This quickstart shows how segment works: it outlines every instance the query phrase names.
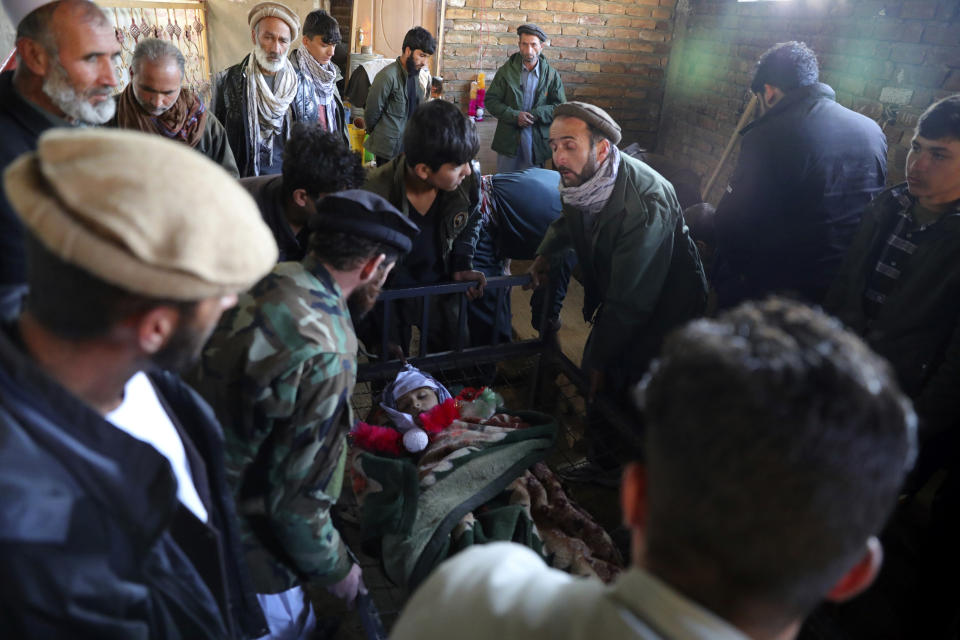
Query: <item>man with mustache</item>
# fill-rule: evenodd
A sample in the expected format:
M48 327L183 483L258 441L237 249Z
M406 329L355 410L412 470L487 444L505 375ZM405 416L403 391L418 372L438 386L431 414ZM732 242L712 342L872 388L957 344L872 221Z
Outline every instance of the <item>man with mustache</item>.
M293 10L279 2L268 1L257 4L249 11L248 18L254 49L241 62L219 73L215 82L214 113L223 124L241 176L245 177L280 173L282 169L283 149L294 122L315 122L317 118L317 104L311 79L291 63L287 56L289 49L299 32L299 18Z
M545 32L535 24L524 24L517 27L519 49L497 72L485 98L490 114L497 118L497 127L492 144L493 150L497 152L497 173L503 173L522 170L532 166L541 166L551 153L547 141L555 107L566 100L562 79L542 54L542 49L549 42Z
M181 86L185 77L185 60L183 54L170 42L154 38L148 38L139 42L133 53L130 70L131 78L118 100L117 114L112 122L114 126L161 135L184 143L218 163L234 177L240 176L222 125L203 103L199 95Z
M403 136L406 123L420 104L429 100L429 88L431 79L427 66L436 48L435 38L425 29L418 26L408 31L404 38L401 55L391 64L380 71L373 80L365 105L365 125L369 135L364 147L374 155L378 166L384 165L403 151Z
M29 232L27 243L29 294L15 319L0 324L0 567L0 623L6 636L25 638L251 638L267 632L243 558L232 491L226 484L221 429L209 407L175 373L192 364L223 310L236 303L237 293L261 278L273 265L277 250L250 197L218 166L180 144L142 133L98 128L56 128L39 137L37 151L24 154L5 171L4 180L13 205Z
M639 380L658 351L665 335L674 327L704 312L708 288L696 247L689 236L672 185L645 163L619 152L620 127L603 109L583 102L567 102L556 107L549 142L555 167L561 175L562 216L549 226L530 271L535 288L548 273L552 261L562 259L564 249L574 247L582 272L585 293L583 315L593 326L584 351L582 365L590 380L590 402L603 390L615 400L623 399L623 391ZM615 469L614 461L596 459L591 462ZM589 474L599 473L600 469L589 469Z
M316 622L304 586L323 587L350 604L363 588L360 568L352 560L330 517L340 493L347 453L346 435L354 424L350 400L355 382L357 342L351 319L369 311L398 257L408 252L418 229L385 200L366 191L346 190L323 197L309 221L311 233L308 254L302 261L279 263L270 274L241 297L235 311L224 316L205 349L200 364L191 374L192 383L214 408L225 429L228 479L236 494L248 564L273 637L307 637Z
M96 5L86 0L62 0L50 3L32 1L20 2L5 0L4 6L11 21L16 27L17 69L0 73L0 171L21 154L35 149L38 136L51 127L84 124L103 124L113 117L115 105L111 97L117 83L115 71L121 50L109 20ZM22 295L25 278L25 257L23 228L10 206L4 189L0 186L0 313Z

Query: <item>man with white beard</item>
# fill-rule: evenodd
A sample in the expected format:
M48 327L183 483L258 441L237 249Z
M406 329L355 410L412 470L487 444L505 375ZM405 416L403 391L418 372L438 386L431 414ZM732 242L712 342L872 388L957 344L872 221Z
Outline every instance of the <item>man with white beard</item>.
M37 137L51 127L102 124L114 117L115 104L112 95L117 84L115 69L121 50L110 21L96 5L86 0L62 0L50 3L34 0L4 0L4 7L12 24L17 25L16 41L17 69L0 74L0 172L21 154L35 149ZM23 228L10 206L4 190L0 184L0 316L13 305L25 289L25 258Z
M282 3L269 1L256 4L247 15L254 50L239 63L219 73L215 81L214 113L226 129L228 141L234 154L241 177L281 173L283 148L293 122L317 122L317 105L312 81L288 60L289 47L299 34L299 18L294 11Z

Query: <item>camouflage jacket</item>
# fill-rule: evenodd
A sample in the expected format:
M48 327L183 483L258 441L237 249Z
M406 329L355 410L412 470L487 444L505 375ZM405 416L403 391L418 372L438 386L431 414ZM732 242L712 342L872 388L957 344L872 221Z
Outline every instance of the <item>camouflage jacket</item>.
M329 514L340 494L346 455L346 435L352 424L351 397L355 383L357 342L343 292L324 267L308 256L303 262L283 262L240 298L238 305L222 318L189 379L213 407L225 430L227 475L237 501L245 552L258 593L277 593L305 581L324 587L344 578L351 562Z

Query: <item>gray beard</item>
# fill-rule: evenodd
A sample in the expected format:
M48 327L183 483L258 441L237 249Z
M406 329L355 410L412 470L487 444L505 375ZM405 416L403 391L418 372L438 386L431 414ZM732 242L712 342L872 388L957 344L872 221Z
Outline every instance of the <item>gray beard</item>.
M263 70L271 73L275 73L279 71L284 67L286 60L286 54L282 55L280 59L276 61L270 61L267 56L268 55L259 45L255 45L254 49L254 53L257 63Z
M42 86L42 90L69 118L83 123L95 125L101 125L107 122L114 116L116 107L115 100L109 99L94 105L90 103L72 87L65 69L55 60L50 71L45 77Z

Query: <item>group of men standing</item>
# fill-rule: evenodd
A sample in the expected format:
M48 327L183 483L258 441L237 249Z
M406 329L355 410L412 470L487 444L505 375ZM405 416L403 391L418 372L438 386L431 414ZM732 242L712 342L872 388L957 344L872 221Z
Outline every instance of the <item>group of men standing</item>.
M18 69L0 76L3 180L4 319L0 327L0 563L13 569L0 584L0 622L17 637L302 637L316 624L307 589L320 586L349 602L364 590L362 572L339 537L331 515L342 485L356 369L356 322L372 308L391 271L415 281L446 278L474 283L468 296L481 296L486 276L474 268L485 188L472 163L479 146L475 128L457 106L427 99L417 74L436 47L429 32L412 29L396 62L374 80L366 121L381 165L366 177L343 143L345 123L331 57L340 32L328 14L313 11L304 22L301 50L287 55L300 32L299 18L283 3L261 2L248 15L254 51L219 77L212 111L183 87L183 61L168 47L145 40L135 52L132 83L114 107L118 43L104 13L87 0L60 0L16 14ZM914 416L884 363L831 320L798 304L748 304L714 322L696 322L676 336L644 388L650 427L650 475L631 467L624 482L625 521L632 532L635 568L610 592L593 583L571 584L510 548L494 547L454 560L430 582L397 627L399 637L436 637L458 620L511 620L503 627L551 637L630 634L635 637L789 637L820 598L842 600L867 587L879 568L878 532L912 457ZM535 24L518 28L520 50L500 69L488 92L491 112L499 116L495 147L503 167L533 176L549 154L557 171L561 215L546 230L531 271L534 286L573 250L584 274L585 317L594 324L584 359L593 394L624 396L656 357L667 333L706 311L708 279L671 185L649 166L620 152L621 127L602 108L565 100L562 83L541 52L547 37ZM786 289L817 299L867 202L886 176L878 129L835 104L807 48L787 42L760 58L753 85L767 111L753 127L786 136L817 116L829 134L811 140L808 160L791 145L793 166L750 130L728 198L760 198L750 180L772 164L779 168L765 218L725 198L717 215L718 259L743 299ZM907 166L908 184L883 193L870 205L826 301L891 360L898 378L920 408L920 428L953 434L955 333L952 226L960 198L960 97L935 103L920 120ZM780 241L780 256L805 276L794 286L764 268ZM767 245L736 240L750 226L769 230ZM795 200L817 227L778 205L777 194ZM523 588L505 609L496 601L503 584ZM836 158L817 151L835 139L850 147ZM137 132L69 127L110 122ZM790 419L785 437L769 438L771 425ZM466 630L479 636L495 632L483 622ZM801 554L782 553L796 535Z

